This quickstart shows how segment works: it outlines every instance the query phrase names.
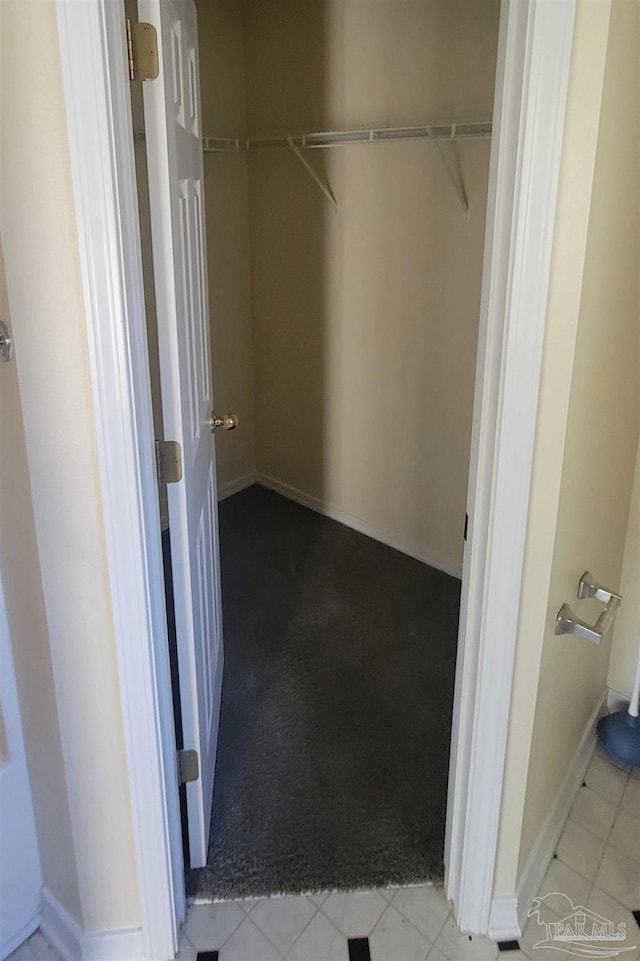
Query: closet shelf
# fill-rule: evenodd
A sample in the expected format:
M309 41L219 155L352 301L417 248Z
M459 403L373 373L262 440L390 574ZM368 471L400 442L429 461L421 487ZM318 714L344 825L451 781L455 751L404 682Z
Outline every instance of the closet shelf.
M340 130L316 132L273 138L236 138L202 137L204 153L223 152L239 152L250 149L263 148L325 148L344 145L398 142L418 140L437 141L453 141L461 139L487 138L491 136L492 125L490 121L477 122L443 123L439 124Z
M338 205L330 186L317 172L304 156L301 150L312 148L327 148L347 145L419 141L430 141L435 143L453 187L468 220L469 214L469 203L457 149L457 141L465 139L482 139L491 137L492 125L490 121L475 122L443 123L428 125L340 130L308 133L268 139L202 137L203 153L239 152L261 148L284 148L292 151L336 211ZM445 154L444 143L451 144L451 151Z

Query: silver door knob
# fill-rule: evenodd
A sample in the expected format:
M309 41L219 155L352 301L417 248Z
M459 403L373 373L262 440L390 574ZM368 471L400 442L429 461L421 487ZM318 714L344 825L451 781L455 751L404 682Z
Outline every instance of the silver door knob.
M212 433L219 429L222 429L226 431L235 430L238 426L239 421L237 415L233 414L227 414L219 416L212 412L210 419L210 428Z

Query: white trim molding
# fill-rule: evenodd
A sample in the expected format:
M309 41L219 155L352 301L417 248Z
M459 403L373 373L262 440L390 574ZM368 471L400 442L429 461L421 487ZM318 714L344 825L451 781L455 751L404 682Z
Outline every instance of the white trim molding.
M518 923L518 901L516 896L506 896L492 898L489 923L489 937L496 942L517 939L521 936L522 931Z
M503 0L500 37L469 494L469 540L465 554L462 609L454 711L446 843L447 889L463 931L488 932L509 712L554 216L575 0ZM113 932L114 938L131 938L130 949L149 961L173 957L185 900L158 507L133 150L125 46L123 5L109 0L56 0L88 335L116 645L142 913L142 932Z
M40 929L49 943L65 961L145 961L145 943L142 929L120 929L84 932L80 924L67 910L46 886L42 886L41 893Z
M607 696L606 703L608 712L627 711L630 704L630 696L610 687L607 690Z
M46 886L41 888L41 907L40 928L44 936L60 957L68 961L82 961L82 946L83 932L82 927Z
M460 580L461 574L460 568L453 559L433 552L425 552L415 543L388 530L379 528L357 516L335 507L326 501L315 497L297 488L262 473L257 473L255 479L257 483L339 523L422 562Z
M224 485L218 485L218 500L219 502L251 486L256 483L256 472L252 471L248 473L227 481Z
M0 957L8 959L38 928L40 924L40 912L38 911L22 928L18 933L0 945Z
M576 796L583 782L596 746L596 727L599 719L606 712L607 696L605 691L597 701L585 727L571 764L557 792L543 824L520 874L514 896L492 898L488 935L495 941L516 939L520 937L527 921L528 912L534 899L538 893L554 854Z
M185 913L184 887L161 544L138 215L123 4L100 0L90 3L56 0L60 45L93 392L117 658L141 902L143 958L153 961L173 957L177 946L177 927Z
M123 961L145 961L145 940L141 929L117 929L104 931L91 931L85 934L82 941L82 961Z
M489 927L517 631L553 235L576 0L502 0L488 204L469 493L469 537L465 555L450 769L445 858L447 891L462 931L486 933Z
M557 791L546 818L523 867L516 887L517 915L515 919L515 930L521 933L526 923L527 914L534 898L538 892L555 851L576 796L582 784L596 747L596 727L600 718L606 711L606 689L596 702L581 737L572 761Z

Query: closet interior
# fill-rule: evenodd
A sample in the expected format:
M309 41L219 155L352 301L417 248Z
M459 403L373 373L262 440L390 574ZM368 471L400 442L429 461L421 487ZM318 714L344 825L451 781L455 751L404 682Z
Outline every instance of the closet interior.
M188 877L190 894L233 896L424 881L442 876L446 789L476 357L499 11L497 0L197 0L213 377L216 411L237 413L240 428L216 436L225 637L225 670L209 863Z
M223 497L252 479L324 510L405 552L454 575L460 576L474 380L499 4L494 0L281 0L241 3L199 0L198 11L213 368L217 409L237 412L242 427L217 441L219 495ZM297 148L337 200L329 202L286 141L310 133L415 127L415 138L337 145L323 149ZM476 135L431 142L420 133L456 122L470 124ZM459 189L469 198L466 212Z

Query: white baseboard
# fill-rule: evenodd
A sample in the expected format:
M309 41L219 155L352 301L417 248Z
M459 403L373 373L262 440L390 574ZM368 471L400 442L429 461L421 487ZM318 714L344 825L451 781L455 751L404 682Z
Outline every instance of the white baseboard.
M40 911L37 912L23 927L19 933L0 945L0 958L4 959L8 958L11 954L19 948L21 944L31 936L38 928L40 924Z
M122 929L102 931L92 931L85 934L82 943L82 961L134 961L145 961L145 947L142 929Z
M521 935L518 922L518 902L515 896L509 897L497 897L492 899L489 921L489 937L495 941L506 941L516 939Z
M46 939L58 954L67 961L82 961L82 950L83 930L78 922L58 900L47 887L43 886L41 890L41 913L40 928Z
M607 688L607 699L606 704L608 713L622 710L627 712L630 702L630 696L611 688Z
M496 940L508 940L520 937L527 919L528 911L538 892L553 856L575 798L579 790L594 752L596 741L596 726L599 719L606 710L607 695L605 690L594 707L573 758L520 875L515 896L510 897L494 898L491 906L489 936Z
M226 483L218 486L218 500L219 502L232 495L239 492L252 485L256 482L256 472L253 471L239 477L226 482Z
M415 544L387 530L380 529L356 516L343 511L316 497L267 475L257 472L255 476L255 482L340 523L441 571L459 579L461 578L461 569L459 564L447 557L422 550Z
M41 891L41 905L40 928L45 938L64 961L134 961L145 961L145 947L142 929L122 929L84 932L78 922L58 900L46 886Z
M252 471L219 485L217 489L218 501L219 502L255 484L256 480L256 472ZM161 517L163 530L168 529L169 525L168 515Z

